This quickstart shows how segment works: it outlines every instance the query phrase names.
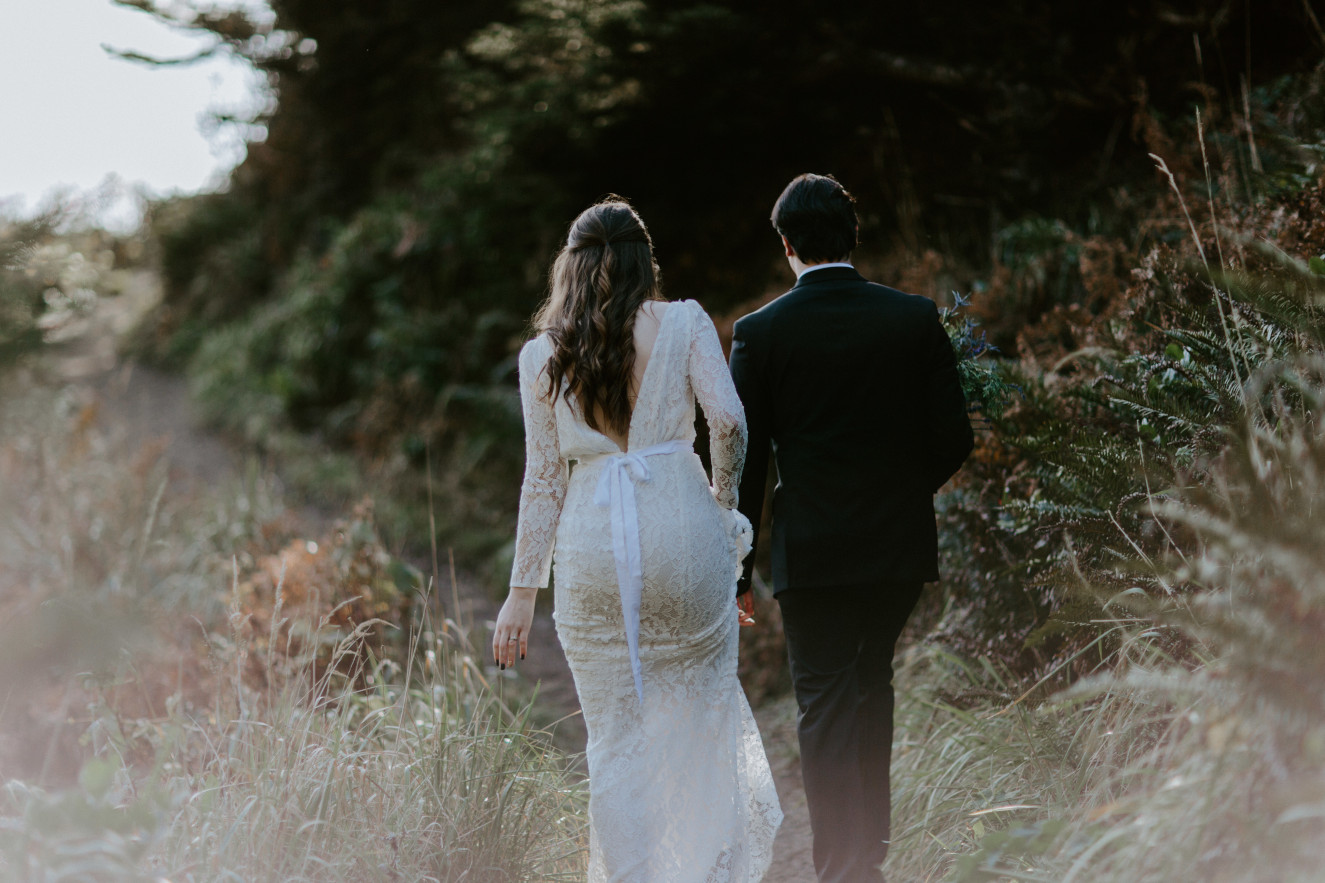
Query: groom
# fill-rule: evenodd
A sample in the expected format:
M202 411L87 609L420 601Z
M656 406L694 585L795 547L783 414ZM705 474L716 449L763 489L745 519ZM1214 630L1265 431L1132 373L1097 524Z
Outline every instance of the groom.
M749 451L740 490L740 509L758 529L763 509L770 445L779 478L773 496L771 563L774 592L780 605L796 697L803 778L813 834L813 859L820 883L879 882L890 839L889 771L893 730L892 660L895 644L926 582L938 579L933 495L956 471L972 449L973 436L951 346L932 301L869 282L849 263L859 230L852 197L833 177L807 174L793 180L777 200L771 217L798 282L789 291L735 323L730 367L748 419ZM738 592L750 590L750 555Z

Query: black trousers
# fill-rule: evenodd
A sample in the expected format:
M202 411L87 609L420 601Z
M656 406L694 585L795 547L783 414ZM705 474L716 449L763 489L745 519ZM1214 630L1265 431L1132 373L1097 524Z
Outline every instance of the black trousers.
M894 707L892 663L896 642L924 587L920 582L884 583L839 587L790 588L778 593L794 688L799 707L798 728L802 772L813 836L813 860L820 883L882 883L880 867L888 852L891 820L890 771Z

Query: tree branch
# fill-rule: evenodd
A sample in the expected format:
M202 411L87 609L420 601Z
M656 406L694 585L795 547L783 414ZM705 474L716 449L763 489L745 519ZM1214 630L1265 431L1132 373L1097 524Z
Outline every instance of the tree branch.
M220 43L204 48L190 55L176 58L160 58L129 50L123 50L117 49L107 44L102 44L101 48L109 54L122 60L152 66L187 66L216 56L222 47Z
M891 79L928 85L957 87L980 81L977 73L971 70L963 70L943 64L921 59L906 57L884 52L877 52L872 55L874 60Z
M200 10L191 2L183 4L193 14L189 16L183 12L170 12L158 8L152 0L111 0L112 4L144 13L175 29L209 32L232 44L238 45L270 31L254 22L242 8L221 8Z
M1303 0L1304 9L1307 16L1323 46L1325 46L1325 32L1311 5L1310 0Z
M186 26L187 22L183 21L177 17L156 7L152 0L110 0L113 5L136 10L143 12L165 23L176 26Z

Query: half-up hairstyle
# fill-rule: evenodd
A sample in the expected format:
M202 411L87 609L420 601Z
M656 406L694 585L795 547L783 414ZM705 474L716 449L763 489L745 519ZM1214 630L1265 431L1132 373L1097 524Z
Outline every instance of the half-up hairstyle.
M608 429L623 435L628 432L631 412L630 389L635 357L633 329L637 312L646 300L662 300L659 271L653 257L652 243L645 226L633 208L622 199L612 196L582 212L570 226L566 243L554 261L550 275L548 297L533 318L536 329L547 334L553 350L547 366L549 400L554 402L564 386L589 427L603 432L596 415L601 415Z

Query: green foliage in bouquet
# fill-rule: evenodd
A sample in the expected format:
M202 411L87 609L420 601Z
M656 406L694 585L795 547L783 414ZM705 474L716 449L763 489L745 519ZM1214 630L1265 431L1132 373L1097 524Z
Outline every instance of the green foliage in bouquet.
M940 310L940 318L954 349L963 391L971 410L981 413L987 422L1000 419L1020 387L1010 381L998 362L985 357L999 352L998 348L988 341L985 332L979 329L979 323L962 312L970 305L970 300L953 291L954 304Z

